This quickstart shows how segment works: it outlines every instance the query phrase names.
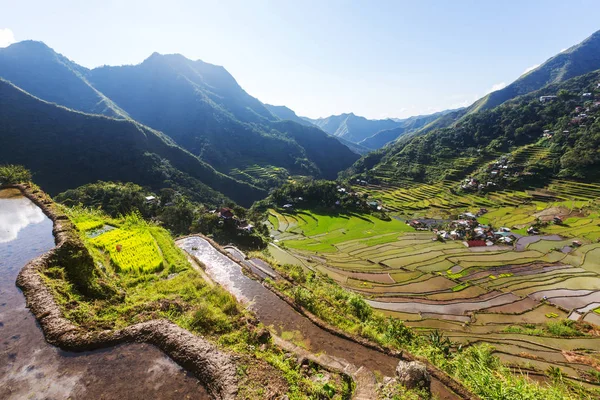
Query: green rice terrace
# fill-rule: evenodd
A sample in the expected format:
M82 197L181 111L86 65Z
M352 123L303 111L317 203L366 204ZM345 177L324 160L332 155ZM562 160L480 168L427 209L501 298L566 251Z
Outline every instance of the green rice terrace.
M91 332L109 329L119 329L138 323L158 319L166 319L214 343L217 347L235 355L239 384L237 395L240 399L275 398L303 399L308 398L347 399L353 391L351 381L338 372L325 370L319 364L306 362L304 367L270 340L266 328L225 289L216 283L203 271L201 263L188 257L174 242L169 232L160 226L146 221L136 214L114 219L95 209L60 207L77 227L78 233L99 269L103 282L116 289L118 298L87 297L79 293L59 265L44 271L44 279L51 288L66 317L77 325ZM291 334L284 331L283 336Z
M237 179L248 182L261 187L273 187L289 180L290 179L290 175L286 169L282 167L276 167L271 165L255 164L242 169L234 168L229 171L229 175Z
M502 191L489 194L455 194L456 181L444 181L433 184L420 184L406 181L394 184L364 184L353 189L374 199L393 217L389 222L370 215L321 213L307 210L269 209L268 221L274 241L269 252L281 264L294 264L306 270L324 274L342 286L362 295L371 306L387 315L398 318L421 334L441 333L455 344L490 344L501 361L535 380L543 380L558 373L564 379L598 389L600 381L600 185L554 180L547 187L525 191ZM475 224L490 230L498 230L493 241L471 241L440 238L441 229L460 214L479 211ZM534 153L522 156L537 157Z

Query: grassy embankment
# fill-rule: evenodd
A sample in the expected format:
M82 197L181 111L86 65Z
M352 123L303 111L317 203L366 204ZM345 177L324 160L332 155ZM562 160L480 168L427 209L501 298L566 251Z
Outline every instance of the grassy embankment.
M417 233L399 221L384 222L371 217L322 215L306 211L287 213L270 210L269 221L280 243L298 255L298 265L280 265L271 259L272 263L294 283L276 282L276 287L328 323L388 347L410 349L413 353L423 355L463 382L473 391L486 398L525 398L529 395L545 398L590 398L594 396L572 381L565 380L560 369L550 366L546 372L555 383L550 387L541 387L518 375L513 375L494 354L494 348L489 344L470 347L460 352L441 350L449 346L456 350L459 343L442 345L430 336L439 327L451 332L463 330L459 323L428 319L412 323L417 330L409 330L368 307L361 296L344 291L337 283L372 296L392 293L442 300L481 295L490 290L505 287L526 295L527 285L543 287L556 281L555 287L562 287L560 282L576 289L582 288L598 271L588 255L595 251L598 245L590 243L568 255L553 250L557 242L542 241L533 244L524 252L516 252L507 246L505 250L482 253L472 253L458 242L431 242L431 233ZM516 309L505 314L482 314L483 325L474 327L473 338L477 340L485 332L504 332L508 340L510 333L568 338L581 336L581 332L565 321L554 321L554 317L566 318L566 313L545 305L529 311ZM521 277L501 270L478 276L485 269L509 264L524 265L540 260L555 262L565 259L586 270L570 272L534 279L530 276ZM487 221L504 226L508 217L515 223L529 224L528 215L532 210L511 207L494 210L486 215ZM596 226L594 212L586 212L584 216L567 218L564 225L549 225L544 229L564 234L574 225ZM565 201L557 204L532 204L538 212L552 207L572 211L591 204ZM476 364L481 356L486 359L481 368L465 370L459 364ZM502 390L522 393L522 397L502 397ZM499 317L504 325L484 325L492 317ZM599 228L586 230L590 236L583 239L587 244ZM504 383L502 387L483 382L493 379ZM389 315L410 318L411 314L385 312ZM454 265L462 265L461 271L456 273L449 270ZM525 349L514 346L522 357ZM312 271L322 271L328 276L316 274ZM480 279L471 282L471 275ZM428 291L420 294L421 287Z
M325 372L315 365L304 371L293 357L288 357L261 335L264 330L245 309L238 304L233 296L219 286L210 285L193 269L180 249L176 247L169 233L164 229L147 222L135 215L114 219L95 211L78 208L63 208L80 232L80 236L96 263L104 272L104 278L118 290L118 295L103 299L83 295L74 287L61 266L56 265L44 271L45 280L52 289L67 318L88 331L119 328L140 322L161 318L167 319L214 342L221 348L239 355L238 372L241 383L239 398L260 398L276 394L286 394L291 399L304 399L347 398L352 388L339 374ZM108 226L115 229L106 230Z

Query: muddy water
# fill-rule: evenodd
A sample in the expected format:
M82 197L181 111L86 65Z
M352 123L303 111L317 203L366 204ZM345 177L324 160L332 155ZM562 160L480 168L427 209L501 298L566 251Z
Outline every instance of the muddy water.
M16 278L21 268L30 260L53 248L52 223L35 205L15 191L3 190L0 194L0 399L97 399L141 399L145 398L178 399L209 399L208 395L196 379L187 373L155 347L143 344L129 344L99 351L79 353L64 352L46 343L44 337L33 316L26 308L24 297L15 285Z
M387 376L394 376L398 359L364 347L351 341L341 338L323 330L298 313L289 305L259 283L243 274L239 265L218 251L207 241L198 237L189 237L176 242L179 246L202 261L206 267L206 272L216 281L236 296L239 301L250 303L250 308L254 310L258 317L264 324L273 326L278 332L285 331L300 331L309 350L315 353L323 352L329 355L343 358L353 364L366 367L372 371L378 371ZM458 398L435 380L432 384L432 391L441 399L451 399Z

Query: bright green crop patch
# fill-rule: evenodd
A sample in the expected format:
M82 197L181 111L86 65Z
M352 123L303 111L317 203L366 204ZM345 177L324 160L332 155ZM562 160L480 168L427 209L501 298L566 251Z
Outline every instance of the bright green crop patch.
M92 211L84 213L77 212L79 213L74 214L71 220L75 225L77 229L83 232L95 229L102 227L105 223L102 218Z
M376 236L377 240L369 245L375 244L381 241L386 242L396 240L389 238L381 238L380 236L388 234L414 231L411 227L398 220L384 221L370 215L340 214L320 214L309 211L301 211L297 213L298 224L294 230L300 232L310 240L293 240L285 241L285 245L298 250L319 251L336 251L335 244L352 240L372 238Z
M132 228L127 230L121 229L114 229L90 240L91 244L103 250L109 254L111 261L118 271L143 273L156 271L162 268L162 257L153 237L148 230Z

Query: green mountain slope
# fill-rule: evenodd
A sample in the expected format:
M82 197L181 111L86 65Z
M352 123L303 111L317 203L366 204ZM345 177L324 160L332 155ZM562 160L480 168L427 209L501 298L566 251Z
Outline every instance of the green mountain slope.
M538 186L548 179L558 177L592 180L600 179L600 77L600 70L559 83L551 84L539 90L512 100L494 108L469 115L450 128L435 129L425 134L413 136L383 150L369 154L356 163L346 176L359 175L375 180L396 181L407 179L422 181L433 181L462 178L474 173L484 180L495 182L496 177L505 176L500 185L517 185L535 181ZM511 161L506 173L499 171L493 174L494 165L490 163L503 155ZM539 96L558 96L554 101L541 102Z
M358 143L380 131L394 128L400 126L400 123L391 119L377 120L370 120L366 118L351 113L347 114L333 115L325 118L313 119L304 118L331 135L342 138L351 142Z
M243 170L250 166L263 165L268 168L285 168L290 174L309 175L325 178L335 177L338 171L349 166L359 157L341 143L329 142L329 158L310 159L310 152L297 140L299 131L304 130L303 143L311 148L325 139L326 134L302 125L296 126L281 123L260 101L246 93L224 68L199 61L192 61L180 55L162 55L155 53L139 65L116 67L102 67L91 70L78 66L39 42L25 42L12 45L0 52L5 55L0 66L0 76L24 88L39 98L85 112L126 117L163 132L172 138L181 146L227 175L234 170ZM281 129L293 129L293 134Z
M469 107L466 115L479 111L490 109L499 105L506 101L521 95L529 93L550 84L563 82L571 78L582 75L600 68L600 31L593 34L582 42L554 56L535 69L523 75L511 84L500 90L490 93Z
M583 74L594 71L600 68L600 31L593 34L582 42L562 52L548 60L535 69L523 75L503 89L490 93L478 100L470 106L441 116L419 130L417 134L424 134L433 130L452 126L460 121L468 115L493 108L518 96L540 89L549 84L558 83Z
M334 176L339 170L332 171L332 166L345 168L357 159L356 155L339 143L329 141L330 159L311 158L311 152L298 141L300 136L305 146L312 146L325 138L327 134L293 122L283 124L259 101L245 92L224 68L199 61L191 61L180 55L160 55L155 53L141 64L132 66L98 68L91 71L89 77L91 83L129 113L134 119L168 134L179 144L223 172L228 172L235 168L243 169L249 165L263 164L286 168L293 174L321 176L326 178Z
M21 164L32 170L36 180L44 189L53 194L98 180L129 181L148 186L156 190L165 187L172 187L185 193L190 197L209 204L218 204L227 199L225 195L245 206L266 195L264 191L219 173L193 155L177 146L166 136L131 120L121 120L78 112L46 102L32 96L6 81L0 80L0 160L5 163Z
M85 77L89 70L74 63L63 56L55 52L43 43L35 41L23 41L12 45L6 48L0 48L0 76L37 97L79 111L117 117L123 117L127 114L90 85Z
M361 141L359 144L371 149L378 149L406 134L413 132L421 128L443 116L459 110L445 110L443 111L428 115L423 115L415 116L404 119L398 120L399 126L391 129L380 131L369 137Z
M303 125L308 126L314 127L315 125L313 124L307 119L299 117L293 110L285 106L277 106L268 104L264 104L267 109L274 115L281 120L288 120L296 122Z

